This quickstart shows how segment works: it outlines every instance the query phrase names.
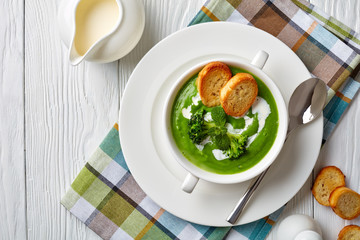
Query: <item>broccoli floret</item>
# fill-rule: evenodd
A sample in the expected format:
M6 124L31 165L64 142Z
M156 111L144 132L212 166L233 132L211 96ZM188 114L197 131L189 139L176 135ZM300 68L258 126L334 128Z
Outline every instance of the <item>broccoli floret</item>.
M228 145L226 147L222 141L220 144L219 137L216 137L220 135L225 135L226 137L226 133L227 129L223 126L219 126L214 122L208 122L204 121L204 116L206 112L203 108L192 114L188 124L189 128L188 134L193 143L198 144L200 144L207 136L211 136L212 141L216 143L219 142L219 144L222 149L227 149Z
M234 159L238 158L245 153L246 149L247 139L248 139L247 135L236 134L232 134L228 132L225 126L226 122L226 115L224 111L221 107L217 107L212 109L211 114L214 121L212 122L208 122L204 121L204 116L206 112L204 109L201 109L192 114L188 124L189 128L188 134L191 141L195 144L199 144L209 135L214 144L227 155L230 159Z
M188 134L193 143L198 144L200 144L206 136L203 129L204 121L203 117L205 113L205 111L204 110L200 110L193 114L192 114L188 124L189 128Z
M247 135L235 134L227 133L228 136L230 140L230 147L226 150L224 152L230 159L234 159L238 158L246 152L246 146L248 138L248 136Z
M211 129L216 126L214 123L204 121L204 116L206 112L203 108L192 114L188 124L189 128L188 134L193 143L198 144L200 144L208 135L210 136L214 134L215 130L216 129Z

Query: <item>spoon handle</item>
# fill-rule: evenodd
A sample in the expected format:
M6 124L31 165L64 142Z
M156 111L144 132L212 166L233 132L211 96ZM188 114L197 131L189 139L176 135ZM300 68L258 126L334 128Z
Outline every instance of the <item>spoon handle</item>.
M238 202L233 210L230 214L228 218L227 217L227 222L234 224L237 220L241 214L247 203L259 185L263 179L267 172L269 168L268 168L264 171L252 182L251 183L241 199Z
M255 180L251 182L248 188L245 192L243 196L238 202L235 207L226 220L228 222L232 224L236 224L235 223L241 214L246 205L257 188L265 176L267 172L270 167L269 167L261 173ZM285 142L286 142L288 137L290 134L296 127L294 127L294 128L287 132L286 139L285 137Z

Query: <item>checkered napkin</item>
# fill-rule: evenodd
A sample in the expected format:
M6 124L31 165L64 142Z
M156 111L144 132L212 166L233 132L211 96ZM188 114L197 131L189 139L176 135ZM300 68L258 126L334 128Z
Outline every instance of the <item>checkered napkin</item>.
M219 21L224 21L237 22L257 27L275 36L291 48L304 63L310 72L327 83L328 89L328 103L324 111L324 128L323 143L327 140L335 126L353 98L360 88L360 79L354 80L360 69L360 35L351 29L306 1L288 0L212 0L206 2L200 11L190 24L191 25L204 22Z
M141 189L137 184L128 169L123 156L119 140L117 123L109 133L86 164L60 202L74 215L100 236L104 239L239 239L265 239L283 209L281 209L267 217L248 224L234 227L209 227L187 222L170 214L153 202ZM206 2L190 25L212 21L230 21L255 26L272 34L288 45L303 61L311 73L325 81L329 88L328 92L329 100L325 110L324 141L328 138L335 125L360 87L360 83L353 78L359 70L360 36L350 29L307 2L286 0L212 0Z

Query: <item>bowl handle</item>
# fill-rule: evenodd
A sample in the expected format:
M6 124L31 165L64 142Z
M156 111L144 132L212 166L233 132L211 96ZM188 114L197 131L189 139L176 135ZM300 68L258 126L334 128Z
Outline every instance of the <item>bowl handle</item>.
M266 52L262 50L258 51L257 53L251 62L251 64L260 69L262 69L264 66L269 56L270 55Z
M197 183L199 180L199 178L190 173L188 173L181 187L183 191L188 192L186 193L191 193L195 187Z

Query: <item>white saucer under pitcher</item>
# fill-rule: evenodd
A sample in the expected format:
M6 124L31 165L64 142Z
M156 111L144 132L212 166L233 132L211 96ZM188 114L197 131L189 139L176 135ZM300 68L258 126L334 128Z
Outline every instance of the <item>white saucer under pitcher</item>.
M142 35L145 24L145 13L143 3L139 0L63 0L59 7L58 14L58 26L61 38L69 50L69 59L72 65L76 65L84 60L103 63L115 61L121 58L127 54L136 46Z

